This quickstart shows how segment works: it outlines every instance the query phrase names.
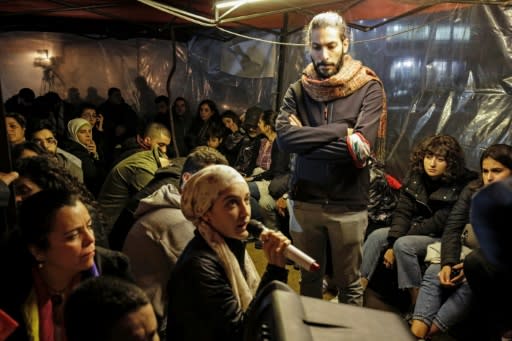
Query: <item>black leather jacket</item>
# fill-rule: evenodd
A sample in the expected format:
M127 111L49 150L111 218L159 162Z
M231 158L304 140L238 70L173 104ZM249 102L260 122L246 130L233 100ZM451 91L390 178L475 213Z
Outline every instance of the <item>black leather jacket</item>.
M242 340L243 336L245 315L232 291L228 278L218 257L196 230L195 236L190 242L180 257L170 277L168 289L169 296L167 330L167 340L197 340L203 341L212 340L227 341L231 340L236 341ZM273 280L286 282L288 270L268 264L266 271L261 280L258 290ZM228 246L234 254L240 264L244 264L245 248L244 242L230 239L226 239Z

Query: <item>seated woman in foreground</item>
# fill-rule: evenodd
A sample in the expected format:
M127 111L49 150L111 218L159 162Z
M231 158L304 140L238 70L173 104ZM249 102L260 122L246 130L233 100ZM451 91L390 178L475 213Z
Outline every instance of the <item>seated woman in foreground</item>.
M79 283L87 278L103 275L109 275L133 281L128 258L123 254L96 246L90 213L78 194L63 189L59 190L43 190L22 201L19 213L19 230L13 230L5 246L0 247L0 259L4 274L0 283L0 307L20 325L7 340L65 340L65 329L63 315L63 307L70 293Z
M278 232L267 230L262 233L263 249L268 262L266 271L261 281L249 255L245 249L245 241L249 235L246 228L251 216L249 190L246 181L234 168L223 165L211 165L197 172L186 183L182 192L181 209L186 218L193 222L196 227L195 235L181 255L171 275L168 290L169 295L167 333L167 340L241 340L244 332L244 317L257 290L273 280L286 282L288 273L285 268L286 260L283 252L290 242L285 236Z

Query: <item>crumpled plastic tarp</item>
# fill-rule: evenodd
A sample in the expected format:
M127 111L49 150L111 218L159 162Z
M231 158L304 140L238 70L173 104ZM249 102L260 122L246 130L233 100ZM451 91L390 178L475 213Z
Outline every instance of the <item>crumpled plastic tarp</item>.
M368 32L351 29L351 54L376 71L385 85L388 103L388 123L386 171L401 180L407 172L410 150L424 137L438 133L455 135L465 151L468 167L478 171L480 155L485 148L494 143L512 144L511 127L512 113L511 7L492 5L454 6L447 11L414 14L382 25ZM309 58L304 47L286 46L284 56L279 56L279 48L264 43L225 34L223 39L213 39L208 30L185 43L177 43L174 54L171 41L151 39L93 39L69 34L26 32L9 32L1 34L0 72L4 101L23 87L30 87L39 95L50 89L66 98L69 88L77 88L82 99L95 94L95 101L105 99L109 87L119 87L125 99L142 116L153 114L152 96L167 94L169 74L175 57L176 67L169 82L171 100L181 95L189 100L193 113L202 99L209 98L217 102L220 111L230 109L241 114L252 104L275 109L289 84L297 79ZM45 50L55 58L50 80L45 79L44 67L34 65L36 58L41 58ZM267 32L254 31L246 34L261 38L278 39ZM302 43L301 32L287 36L286 42ZM280 90L277 83L279 58L284 58ZM371 22L356 22L365 25L381 23L384 19Z

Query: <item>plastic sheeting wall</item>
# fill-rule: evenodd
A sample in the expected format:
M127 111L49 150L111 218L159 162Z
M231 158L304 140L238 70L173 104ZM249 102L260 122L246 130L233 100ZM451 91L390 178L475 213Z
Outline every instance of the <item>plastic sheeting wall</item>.
M385 84L389 107L387 149L388 153L387 170L402 179L408 168L408 158L412 147L424 137L438 133L450 134L458 138L466 153L469 168L477 170L481 151L493 143L512 143L511 129L512 89L511 39L512 8L507 7L477 5L453 11L411 16L382 26L370 32L352 31L351 54L376 71ZM34 60L42 55L36 50L50 50L52 57L57 55L53 87L64 99L68 88L77 87L84 98L91 87L97 90L99 96L106 97L107 89L112 86L120 87L126 100L142 115L152 111L150 97L166 93L166 85L173 58L171 42L142 39L125 40L97 40L61 34L15 32L2 34L2 52L0 56L0 67L4 100L26 85L38 92L49 85L47 81L42 81L43 69L34 65ZM247 107L258 104L265 108L272 108L291 82L297 79L308 58L303 47L287 47L282 57L285 61L281 92L276 91L278 50L274 45L235 38L225 41L214 40L204 35L177 46L176 70L171 81L171 99L181 95L189 100L194 111L200 99L209 98L217 102L221 111L229 108L241 114ZM255 33L251 35L269 40L277 39L266 33ZM301 33L288 37L288 42L302 42Z
M388 108L387 157L386 167L389 172L402 179L407 173L409 152L422 138L439 133L455 136L465 151L468 167L479 171L479 158L484 149L494 143L506 143L512 145L512 7L476 5L459 10L412 16L388 23L374 30L367 32L352 30L350 53L376 71L383 81L387 92ZM301 56L294 47L289 47L288 52L295 70L285 72L286 84L296 79L303 65L295 60ZM359 22L359 24L370 25L375 23ZM294 35L290 41L298 41Z
M355 34L355 41L369 41L355 45L355 53L371 65L382 78L386 87L389 107L388 126L388 169L402 176L408 168L407 158L410 150L421 138L437 133L449 134L456 137L465 151L468 167L478 171L480 155L485 148L494 143L512 144L512 87L511 41L512 7L487 6L479 5L454 11L407 18L384 26L370 34ZM387 40L370 40L382 36L390 36ZM398 32L407 32L394 36Z
M155 112L154 98L158 95L167 95L167 81L172 65L174 56L171 42L163 40L133 39L123 41L110 39L98 40L72 35L53 33L11 32L0 35L2 42L2 52L0 56L0 66L4 100L17 93L21 87L30 87L40 96L50 90L58 93L63 99L67 99L70 87L78 89L81 97L97 104L105 100L109 87L117 87L121 89L124 99L143 117ZM276 77L276 48L272 45L234 39L224 43L204 37L197 37L186 44L176 44L176 68L171 80L171 100L181 95L189 101L194 112L199 102L206 98L214 100L222 111L228 109L241 113L250 105L259 105L269 109L275 101L274 81ZM264 34L264 38L275 39L274 35Z

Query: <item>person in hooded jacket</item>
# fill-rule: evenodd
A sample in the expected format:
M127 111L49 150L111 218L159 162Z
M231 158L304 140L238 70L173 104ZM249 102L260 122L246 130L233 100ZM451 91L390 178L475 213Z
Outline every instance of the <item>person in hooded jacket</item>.
M195 228L193 224L185 218L181 210L181 188L191 175L208 165L215 164L228 164L226 158L215 149L204 146L195 149L187 158L183 166L180 179L180 185L176 186L171 183L164 185L145 198L141 200L134 214L135 222L126 237L122 251L130 258L134 275L137 283L147 294L155 310L159 324L160 335L165 336L167 293L167 283L178 258L188 243L193 238Z

